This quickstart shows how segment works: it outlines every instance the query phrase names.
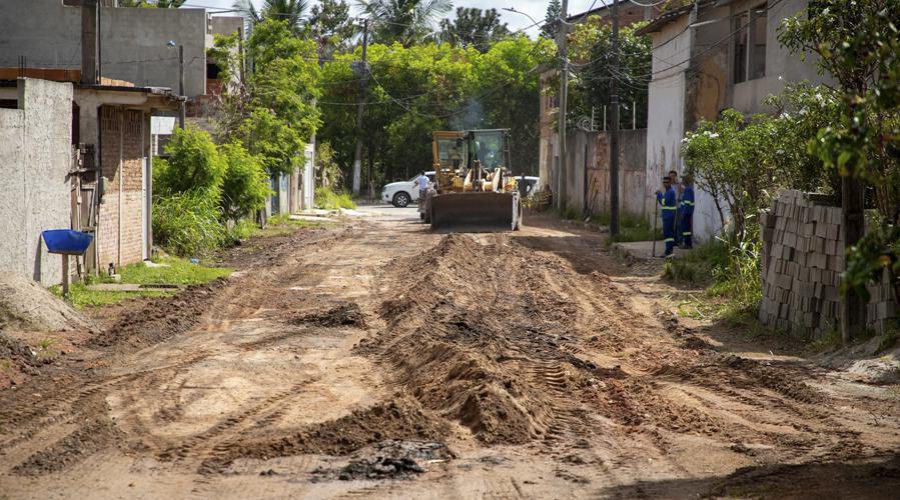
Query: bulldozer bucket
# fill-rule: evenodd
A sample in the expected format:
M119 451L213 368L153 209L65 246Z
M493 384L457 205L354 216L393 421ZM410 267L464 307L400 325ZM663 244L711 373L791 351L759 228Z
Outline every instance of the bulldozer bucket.
M476 192L438 194L432 197L429 209L431 226L432 230L446 230L478 232L505 231L518 229L520 216L518 198L517 194L509 193Z

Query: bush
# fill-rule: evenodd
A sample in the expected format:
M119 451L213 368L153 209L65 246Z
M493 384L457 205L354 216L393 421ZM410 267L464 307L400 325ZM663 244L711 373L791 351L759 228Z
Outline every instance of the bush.
M184 129L176 128L165 149L170 156L167 160L159 161L154 165L154 180L155 191L162 196L179 193L204 191L218 202L227 166L208 132L190 126Z
M349 209L356 209L356 204L348 194L344 193L336 193L327 188L320 187L315 189L315 203L318 208L329 210L335 210L340 208Z
M249 154L241 144L232 143L221 146L220 150L226 169L221 188L221 209L226 219L236 221L248 216L254 211L265 207L266 199L271 192L266 174L262 164L258 157Z
M697 247L689 254L666 263L663 272L664 278L672 281L700 285L710 284L702 304L695 304L700 308L720 317L734 318L754 314L762 297L762 285L760 276L759 251L761 245L758 232L749 232L745 240L739 243L736 237L718 238ZM709 302L711 297L723 299L714 306Z
M154 203L152 222L155 239L170 252L182 256L198 256L207 255L225 242L227 233L221 221L221 214L218 201L204 192L186 192L184 193L175 193L162 197L157 197Z

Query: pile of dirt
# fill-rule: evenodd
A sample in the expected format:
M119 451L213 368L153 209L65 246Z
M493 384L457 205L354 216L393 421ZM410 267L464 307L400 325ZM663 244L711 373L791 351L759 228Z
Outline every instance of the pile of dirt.
M321 469L316 471L317 475L328 478L335 477L340 480L371 479L408 479L427 471L426 466L430 463L441 463L456 457L445 444L438 442L421 442L393 440L378 443L360 450L347 465L337 470Z
M574 354L593 326L618 324L611 309L596 310L592 304L579 304L569 293L595 293L598 288L610 285L606 279L586 280L555 258L534 253L520 245L512 245L496 235L478 239L465 234L449 234L434 247L418 255L393 261L382 277L388 292L378 311L388 326L385 332L360 344L359 351L386 364L399 382L426 407L467 427L484 444L522 444L565 428L579 433L586 424L574 416L573 402L581 388L589 386L592 379L623 377L622 369L603 368ZM411 268L430 269L423 279L411 285L401 278ZM570 282L585 285L588 290L569 290ZM560 286L547 286L550 275ZM620 335L614 327L608 334Z
M93 326L91 322L63 301L45 289L38 283L19 274L0 272L0 328L12 330L47 331L57 331L90 330Z
M310 324L325 327L344 327L346 326L366 329L365 317L358 304L350 302L342 302L323 312L308 314L296 318L293 322L300 324Z
M795 400L806 403L821 403L827 401L827 396L802 382L798 381L799 377L786 377L786 370L763 364L759 361L731 355L720 356L720 366L724 366L732 370L729 378L732 386L751 388L762 386Z
M190 286L176 296L147 299L143 307L127 311L120 320L93 338L88 344L93 347L120 347L139 348L161 342L176 335L189 331L200 321L201 316L208 308L218 292L225 287L227 280L221 278L206 284Z
M369 445L387 440L416 441L436 441L449 433L445 424L425 415L419 406L413 402L401 399L355 411L341 418L306 427L291 435L279 435L268 438L231 443L217 450L217 456L203 462L201 472L221 472L234 460L242 458L265 459L303 454L349 455Z
M20 340L11 337L0 331L0 358L32 367L37 367L50 361L46 358L40 359L32 348Z
M104 448L123 437L112 421L105 418L100 418L88 422L52 445L36 453L23 462L12 469L14 473L21 475L36 476L59 471L79 461Z

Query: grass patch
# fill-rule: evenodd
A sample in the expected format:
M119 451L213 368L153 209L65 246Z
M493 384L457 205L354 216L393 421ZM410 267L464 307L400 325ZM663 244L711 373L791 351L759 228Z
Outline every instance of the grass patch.
M325 220L321 221L301 220L291 219L289 214L281 214L270 218L267 227L255 233L262 237L281 236L286 236L291 234L300 228L311 228L326 227L329 222Z
M154 259L154 263L162 265L159 267L150 267L142 263L133 264L120 269L121 282L135 284L169 284L186 285L203 284L231 274L234 270L229 268L209 267L193 263L185 259L168 256Z
M626 213L620 213L619 218L619 235L609 237L609 243L620 242L650 241L662 238L662 231L661 227L657 227L655 232L650 222L642 217ZM609 212L602 212L592 216L589 222L604 226L609 226L611 218Z
M350 195L345 193L336 193L326 188L320 187L315 189L315 205L321 209L330 210L336 210L341 208L346 209L355 209L357 206Z
M891 349L899 343L900 339L900 320L891 320L885 326L885 330L877 348L876 349L875 354L879 354Z
M150 267L141 262L120 268L121 283L144 285L164 284L173 285L191 285L207 283L216 279L230 275L234 269L217 267L209 267L193 263L186 259L168 256L154 259L154 263L164 265L160 267ZM89 290L88 285L96 283L113 283L108 277L89 276L86 283L75 283L71 285L68 300L75 308L94 307L112 305L128 299L143 297L161 297L174 295L175 291L147 290L133 291ZM49 289L53 293L62 299L62 290L60 285L55 285Z
M663 271L663 278L672 282L706 287L704 291L679 306L679 313L691 317L700 317L708 319L719 319L742 323L755 319L759 303L762 298L761 280L759 268L758 251L755 243L736 244L722 239L717 239L696 247L693 251L666 262Z
M259 227L252 219L240 219L229 232L229 236L232 244L249 239L260 231Z
M81 309L85 307L96 307L112 305L132 298L149 297L161 297L174 295L174 292L158 291L144 291L132 292L110 291L89 290L85 284L80 283L70 285L70 293L67 301L77 309ZM61 285L55 285L50 287L50 291L55 295L63 299Z

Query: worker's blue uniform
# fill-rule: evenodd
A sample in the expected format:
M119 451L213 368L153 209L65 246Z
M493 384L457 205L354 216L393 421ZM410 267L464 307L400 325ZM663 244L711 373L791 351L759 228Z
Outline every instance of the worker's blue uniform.
M662 212L663 234L665 245L665 255L667 256L673 253L675 242L675 223L677 207L677 199L675 190L671 186L664 194L657 192L657 200L661 207Z
M690 186L685 186L682 196L680 207L681 233L683 246L688 249L692 248L692 217L694 210L695 203L694 194L694 189Z

